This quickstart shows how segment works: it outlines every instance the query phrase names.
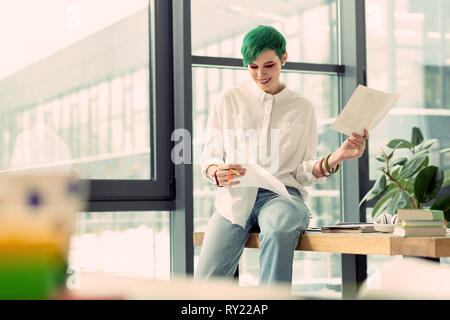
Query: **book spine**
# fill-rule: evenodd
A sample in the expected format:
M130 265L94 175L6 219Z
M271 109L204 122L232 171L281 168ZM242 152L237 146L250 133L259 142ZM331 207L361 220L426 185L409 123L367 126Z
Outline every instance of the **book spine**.
M398 209L397 212L399 217L402 221L415 220L445 220L445 218L442 210L438 210L416 209Z
M445 220L404 220L406 221L402 221L401 225L405 227L443 227L447 225L447 221Z
M394 229L393 235L406 236L436 236L445 235L446 231L445 227L421 227L423 228L412 227L396 226Z

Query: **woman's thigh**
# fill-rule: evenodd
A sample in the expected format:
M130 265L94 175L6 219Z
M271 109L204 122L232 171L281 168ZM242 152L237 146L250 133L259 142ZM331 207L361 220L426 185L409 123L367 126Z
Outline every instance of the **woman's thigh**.
M309 209L308 209L299 193L290 189L289 192L295 203L295 205L285 198L280 196L275 197L262 204L259 210L258 217L258 223L262 232L267 231L277 231L284 232L297 231L304 232L307 228L309 224Z

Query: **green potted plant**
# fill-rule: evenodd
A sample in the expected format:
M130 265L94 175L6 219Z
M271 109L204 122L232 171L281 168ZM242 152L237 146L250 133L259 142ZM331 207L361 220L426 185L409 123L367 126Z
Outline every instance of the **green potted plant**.
M442 210L447 221L450 221L450 194L438 195L441 189L450 185L450 170L444 171L438 167L433 165L429 165L429 151L432 146L437 140L436 139L425 141L419 128L412 127L411 142L403 139L392 139L387 145L386 151L382 148L381 152L376 156L376 160L384 164L378 169L380 173L372 189L371 188L360 202L359 207L364 201L377 200L372 212L372 219L381 213L388 213L392 215L396 214L398 208L406 208L419 209L431 203L430 209L437 210ZM408 149L409 156L404 156L394 157L394 154L401 149ZM441 153L450 152L450 148L438 151Z

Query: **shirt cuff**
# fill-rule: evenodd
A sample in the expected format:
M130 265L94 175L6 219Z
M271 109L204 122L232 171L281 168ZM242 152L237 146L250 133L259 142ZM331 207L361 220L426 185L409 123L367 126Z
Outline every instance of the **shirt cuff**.
M314 183L321 184L326 182L326 177L321 177L317 178L313 175L313 171L315 164L321 159L316 159L314 160L306 160L302 162L299 166L297 170L297 175L299 182L303 185L308 186Z

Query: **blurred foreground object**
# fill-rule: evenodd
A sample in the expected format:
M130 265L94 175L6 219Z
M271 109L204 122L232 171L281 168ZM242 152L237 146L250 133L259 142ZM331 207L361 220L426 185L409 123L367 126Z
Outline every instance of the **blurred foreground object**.
M235 281L231 281L227 279L215 278L204 281L195 281L190 277L175 276L169 280L157 280L149 278L114 275L102 273L80 272L78 281L79 286L71 290L67 290L57 299L113 299L136 300L247 300L299 300L304 298L292 295L290 286L281 284L268 286L241 286Z
M386 299L397 300L401 299L416 300L430 299L434 300L443 299L450 299L450 266L437 263L416 258L404 258L397 260L392 260L382 265L379 270L368 277L361 287L358 297L361 299Z
M64 173L43 174L33 173L0 175L0 299L44 299L51 298L65 283L69 243L76 212L83 211L88 192L88 185L84 181L80 181L75 173Z

